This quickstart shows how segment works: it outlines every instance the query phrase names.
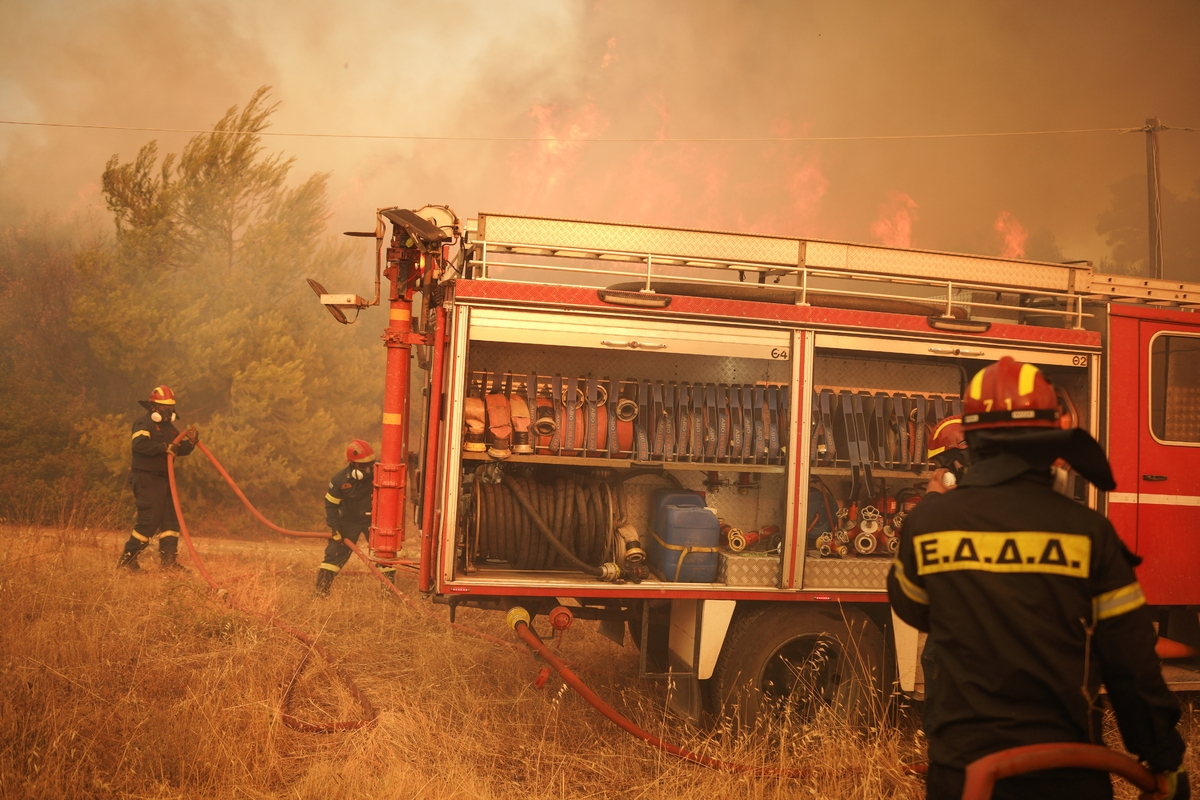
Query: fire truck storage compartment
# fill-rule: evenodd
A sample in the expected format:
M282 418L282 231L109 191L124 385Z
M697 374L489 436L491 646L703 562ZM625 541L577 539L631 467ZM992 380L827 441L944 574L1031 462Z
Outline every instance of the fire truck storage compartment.
M648 583L717 582L717 562L741 550L773 565L755 578L734 570L734 580L760 580L778 586L788 495L789 450L798 375L792 362L792 331L638 320L631 318L458 307L468 311L466 357L455 379L461 395L461 489L452 580L540 584L598 583L548 542L516 490L520 489L542 521L574 557L593 567L621 562L632 551L650 552ZM679 542L669 541L677 532L656 529L657 498L665 491L702 493L701 514L707 506L716 516L721 535L711 543L698 515L681 524L689 529ZM688 511L674 511L681 521Z
M1061 407L1086 429L1092 423L1091 355L986 348L818 334L815 341L809 402L809 483L805 516L803 588L807 590L886 591L886 577L906 515L921 501L935 467L927 460L928 443L939 423L948 416L962 413L962 396L973 373L1006 354L1037 364L1059 391ZM1090 500L1086 482L1072 473L1067 486L1078 501Z

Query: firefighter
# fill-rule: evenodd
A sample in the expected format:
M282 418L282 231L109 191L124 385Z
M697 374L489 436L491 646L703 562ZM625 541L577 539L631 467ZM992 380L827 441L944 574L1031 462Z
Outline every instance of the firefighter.
M116 566L135 572L139 571L138 554L148 546L152 537L159 535L159 551L161 566L165 569L184 570L177 560L179 525L171 494L167 467L168 453L185 456L191 453L199 439L194 427L188 430L187 437L177 445L173 443L179 433L173 423L178 420L175 396L169 387L161 385L153 389L148 400L139 402L148 412L134 422L132 430L132 458L129 482L134 494L137 513L135 525Z
M1181 768L1185 745L1176 728L1180 707L1162 679L1151 617L1133 570L1140 560L1126 549L1106 518L1054 491L1051 465L1060 458L1099 488L1110 492L1116 486L1102 448L1085 430L1060 428L1056 391L1036 367L1006 357L976 374L968 386L962 425L975 460L955 491L930 495L909 514L887 583L892 607L903 620L927 633L934 652L923 721L929 744L928 798L960 798L967 764L1010 747L1053 742L1102 743L1099 688L1104 683L1126 747L1156 773L1162 797L1189 798L1187 775ZM1111 778L1102 772L1063 769L1013 777L997 782L994 798L1112 798Z
M335 576L349 559L352 551L345 541L357 542L360 536L369 532L372 520L373 476L375 456L369 444L361 439L354 439L346 449L347 466L331 478L325 498L326 522L333 535L326 548L323 561L320 565L316 583L316 594L327 597ZM395 567L387 565L380 568L394 582Z
M971 455L963 432L961 415L950 415L937 424L928 440L927 457L934 464L935 468L926 489L926 493L944 493L956 487L971 462Z

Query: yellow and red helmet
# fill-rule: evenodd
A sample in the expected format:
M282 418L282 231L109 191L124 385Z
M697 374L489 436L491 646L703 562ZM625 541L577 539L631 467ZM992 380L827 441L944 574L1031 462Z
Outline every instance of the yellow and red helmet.
M375 460L374 452L368 443L360 439L354 439L348 446L346 450L346 461L353 463L363 463Z
M932 459L950 449L966 449L968 446L963 433L962 418L956 414L945 418L935 426L929 438L927 457Z
M164 385L159 385L150 392L149 403L160 405L176 405L175 395L168 386Z
M1019 362L1006 355L997 362L976 373L970 382L964 402L963 427L967 431L985 429L1027 427L1058 428L1060 413L1056 391L1035 365Z

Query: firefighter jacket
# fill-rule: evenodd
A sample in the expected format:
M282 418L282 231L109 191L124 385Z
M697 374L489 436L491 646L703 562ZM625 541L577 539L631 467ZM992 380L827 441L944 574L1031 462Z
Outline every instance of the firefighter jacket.
M167 461L167 446L180 434L173 424L165 421L157 423L152 420L149 412L134 422L132 429L132 470L164 476L168 474ZM184 457L194 450L194 444L185 439L178 445L177 454Z
M1150 613L1133 571L1138 559L1128 552L1105 517L1053 491L1049 470L1037 470L1013 453L1002 453L974 464L954 492L928 495L904 522L899 550L888 579L889 598L899 618L927 633L933 669L926 673L925 729L931 762L960 770L982 756L1010 747L1049 742L1101 743L1099 684L1105 683L1126 747L1158 773L1179 767L1185 746L1175 727L1180 715L1178 703L1162 679Z
M332 530L345 535L355 535L368 531L371 525L373 486L373 469L369 467L364 469L363 465L349 464L331 478L325 498L326 523ZM362 470L364 478L356 479L350 474L357 468Z

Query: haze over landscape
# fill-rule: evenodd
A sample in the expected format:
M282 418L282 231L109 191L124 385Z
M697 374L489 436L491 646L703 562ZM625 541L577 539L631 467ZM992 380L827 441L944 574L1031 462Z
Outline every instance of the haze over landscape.
M134 127L204 129L263 84L280 104L271 129L278 132L495 137L552 137L554 141L425 141L268 137L265 146L297 157L295 176L329 172L334 230L369 227L376 206L448 203L464 217L489 210L842 239L1044 259L1087 259L1128 272L1145 267L1145 134L1094 133L1020 137L834 142L673 142L654 139L984 133L1142 126L1153 115L1172 128L1200 126L1200 9L1194 4L993 3L974 6L773 3L449 2L408 7L384 2L276 3L8 2L0 43L0 119ZM0 126L0 212L10 221L31 214L104 216L99 176L110 155L132 160L141 144L157 137L161 152L178 152L193 134ZM1161 133L1166 274L1200 279L1197 226L1200 132ZM1124 241L1143 236L1114 257L1110 230L1125 228ZM646 138L645 143L588 142L607 138Z

